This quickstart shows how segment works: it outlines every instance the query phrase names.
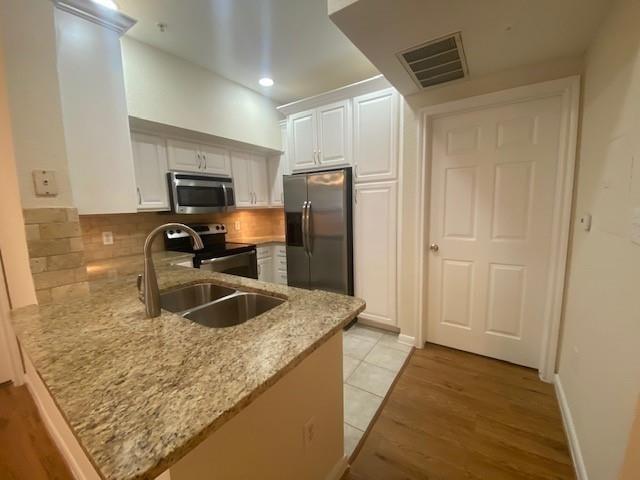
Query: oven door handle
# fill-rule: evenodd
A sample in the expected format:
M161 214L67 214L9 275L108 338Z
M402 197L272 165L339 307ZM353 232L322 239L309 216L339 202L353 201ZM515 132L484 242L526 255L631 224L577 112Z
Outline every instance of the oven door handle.
M248 251L250 252L245 252L237 254L214 258L202 260L200 262L201 266L203 264L210 264L228 260L245 256L249 256L256 253L254 252L256 251Z

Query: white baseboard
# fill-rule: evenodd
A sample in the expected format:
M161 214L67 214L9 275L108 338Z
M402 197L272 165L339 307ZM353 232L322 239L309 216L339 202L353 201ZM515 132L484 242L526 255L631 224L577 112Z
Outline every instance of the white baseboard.
M416 344L416 339L414 336L410 336L402 334L399 334L398 339L398 343L399 343L411 346L418 347Z
M340 480L348 468L349 467L348 460L348 456L343 456L340 461L336 464L327 476L325 480Z
M578 480L588 480L588 477L575 427L567 400L559 375L555 373L554 378L554 385L563 421L569 444L571 454L576 474Z

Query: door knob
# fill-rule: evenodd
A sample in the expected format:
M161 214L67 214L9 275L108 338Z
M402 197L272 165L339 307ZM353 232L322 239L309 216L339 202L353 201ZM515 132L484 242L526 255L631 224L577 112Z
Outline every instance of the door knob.
M439 245L436 243L431 243L429 247L430 250L434 252L438 252L439 250Z

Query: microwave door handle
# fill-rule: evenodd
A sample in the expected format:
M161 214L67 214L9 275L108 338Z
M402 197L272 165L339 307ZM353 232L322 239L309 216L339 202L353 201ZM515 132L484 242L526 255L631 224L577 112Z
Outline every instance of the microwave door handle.
M228 206L227 187L224 183L223 183L221 185L223 192L224 202L224 204L225 210Z

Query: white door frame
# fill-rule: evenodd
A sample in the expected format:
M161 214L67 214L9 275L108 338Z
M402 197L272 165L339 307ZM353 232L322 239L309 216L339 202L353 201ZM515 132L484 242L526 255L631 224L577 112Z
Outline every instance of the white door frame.
M491 107L557 96L562 96L561 130L558 155L559 161L555 193L558 200L554 208L551 240L550 268L545 315L539 369L540 379L552 383L555 369L563 300L572 204L579 110L580 77L576 75L570 77L524 86L427 107L420 109L417 134L421 183L419 191L422 216L419 221L419 268L417 281L419 286L418 304L418 344L421 348L426 340L427 294L424 289L426 282L425 273L428 269L425 263L429 259L425 252L428 235L424 227L429 225L430 193L427 188L431 180L431 125L435 118Z

